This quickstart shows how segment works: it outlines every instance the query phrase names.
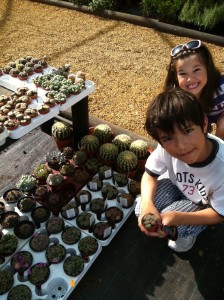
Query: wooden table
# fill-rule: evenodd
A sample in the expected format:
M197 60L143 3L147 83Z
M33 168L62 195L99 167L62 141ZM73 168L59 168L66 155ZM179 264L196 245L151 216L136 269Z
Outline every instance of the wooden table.
M41 126L41 129L46 133L51 134L51 128L54 122L54 117L71 107L72 116L73 134L73 145L76 151L78 147L78 142L84 135L88 134L89 130L89 123L88 100L88 95L94 91L94 84L92 81L86 80L85 83L86 88L82 90L80 94L72 96L68 98L65 104L61 105L57 105L51 109L48 114L39 116L32 120L31 124L23 127L21 126L17 129L9 133L9 138L16 139L21 137L28 132L32 130L38 126ZM15 91L19 87L25 86L31 89L37 89L38 93L38 102L32 105L34 106L38 104L42 102L45 96L46 91L41 88L37 88L33 82L33 79L41 74L36 73L29 77L27 81L22 81L9 75L2 75L0 78L0 82L1 90L7 90L7 94L9 94L8 91ZM44 69L43 75L51 72L52 68L51 67Z

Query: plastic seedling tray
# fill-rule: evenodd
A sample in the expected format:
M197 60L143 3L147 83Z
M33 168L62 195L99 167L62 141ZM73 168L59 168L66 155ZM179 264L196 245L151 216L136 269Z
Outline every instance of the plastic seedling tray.
M29 282L28 277L29 271L25 271L24 276L20 276L15 272L14 279L14 286L21 284L25 284L31 289L32 293L32 299L59 299L64 300L68 298L68 297L86 273L95 260L98 256L102 250L100 243L98 243L98 248L94 255L89 256L87 260L84 261L84 269L78 276L74 277L69 276L64 272L63 265L64 260L57 264L52 264L49 266L50 270L50 275L48 279L41 287L37 288L36 286ZM55 244L60 244L64 246L66 250L66 257L72 254L80 255L78 248L78 242L73 245L68 245L63 242L61 238L61 233L56 234L49 235L50 241L50 245ZM22 249L24 251L29 251L33 256L33 261L32 265L40 262L43 263L48 263L45 254L46 250L39 252L33 252L30 247L28 242ZM84 231L81 231L81 239L88 236ZM1 296L1 300L7 299L8 292ZM46 231L45 226L43 227L36 232L42 232ZM72 225L66 222L65 223L66 228ZM10 264L5 266L5 269L10 267Z
M134 209L135 205L135 201L132 206L128 208L122 207L119 202L118 204L117 198L113 200L106 200L106 208L115 207L117 207L121 209L123 213L123 217L121 221L120 222L115 224L114 228L111 228L111 234L107 236L109 237L103 240L99 239L98 238L99 243L103 246L107 246L111 241L120 229L130 215ZM81 209L81 206L78 207L79 211L78 215L79 214L83 211L87 211L88 212L92 213L93 219L93 223L95 224L99 222L106 221L105 213L102 213L100 220L98 219L96 214L90 211L90 205L89 203L85 206L84 210ZM92 197L91 201L96 198L102 198L102 196L101 191L90 191L88 187L88 183L81 189L83 190L87 190L91 193ZM128 193L128 185L127 185L123 187L117 187L119 193L123 192ZM103 185L113 185L115 186L112 180L113 179L104 179L103 181ZM69 222L71 225L79 227L78 226L76 221L77 217L76 216L74 219L65 221ZM94 236L92 232L92 230L85 230L81 229L84 231L89 235ZM70 200L75 202L75 199ZM94 176L97 177L98 175Z

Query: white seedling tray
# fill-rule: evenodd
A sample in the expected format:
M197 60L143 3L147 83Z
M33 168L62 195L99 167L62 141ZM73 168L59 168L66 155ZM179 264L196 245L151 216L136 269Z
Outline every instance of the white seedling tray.
M15 202L9 205L3 198L0 198L0 201L4 203L5 203L6 212L7 211L14 211L18 213L20 217L20 221L25 220L33 221L32 217L31 216L31 212L26 213L22 213L18 208ZM19 239L17 236L18 241L18 245L16 250L12 255L4 257L5 258L5 262L4 263L0 265L0 270L4 268L11 259L11 258L15 253L16 252L20 251L29 240L29 238L27 239ZM6 233L14 235L14 228L6 228L8 229L3 229L2 232L5 236ZM44 222L40 224L40 228L44 226L46 222ZM39 206L41 206L37 201L36 203L36 207ZM33 232L36 232L40 229L35 227L35 231ZM53 216L53 214L51 213L49 218ZM35 223L34 224L35 226Z
M116 223L114 228L111 228L111 234L104 240L97 239L102 246L107 246L111 241L117 233L135 208L135 201L133 204L130 208L126 208L121 206L119 202L118 203L117 198L116 198L112 200L105 200L107 201L106 206L106 208L115 207L119 207L123 212L123 216L122 220L118 223ZM105 213L104 212L101 216L101 221L97 218L96 214L90 211L90 204L86 204L85 211L92 213L94 220L93 219L94 224L101 222L106 221ZM87 190L91 193L92 197L92 200L96 198L102 198L102 196L101 191L90 191L88 187L88 183L81 189L83 190ZM108 179L104 179L103 181L103 185L115 185L113 182L112 178ZM123 187L117 187L119 193L123 192L128 193L128 185L127 185ZM65 220L74 226L78 226L76 220L76 218L75 218L71 220ZM85 231L88 235L94 236L92 232L88 230L81 230ZM82 211L81 206L79 206L79 215ZM74 197L71 201L75 201ZM97 177L98 175L94 176Z
M98 248L95 254L90 256L89 257L88 261L84 262L84 269L78 276L74 277L69 276L64 272L63 267L63 261L57 264L50 264L50 275L48 280L41 286L41 290L37 290L34 285L29 282L27 277L28 272L27 271L22 279L17 273L14 276L14 282L13 286L20 284L24 284L31 288L32 294L32 299L45 299L49 300L58 299L65 300L72 292L98 256L102 250L100 243L98 243ZM63 242L61 238L61 233L57 234L53 234L49 236L50 240L50 245L59 243L65 247L67 252L66 257L72 254L80 255L78 248L78 242L73 245L68 245ZM22 251L29 251L33 256L33 261L32 265L40 262L44 263L48 262L45 256L45 250L41 252L33 252L30 247L28 242L22 249ZM81 231L81 239L88 235L83 231ZM1 296L1 300L6 300L8 293ZM46 230L44 226L36 232L42 232ZM72 225L65 222L65 226L69 227ZM8 264L5 268L9 267Z

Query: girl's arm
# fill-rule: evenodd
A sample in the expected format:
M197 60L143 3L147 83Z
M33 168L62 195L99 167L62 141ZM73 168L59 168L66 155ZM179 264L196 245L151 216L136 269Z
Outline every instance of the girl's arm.
M211 208L207 208L202 210L194 212L186 212L170 211L162 213L161 212L163 226L164 225L211 225L220 223L224 221L224 217L220 216L216 211Z

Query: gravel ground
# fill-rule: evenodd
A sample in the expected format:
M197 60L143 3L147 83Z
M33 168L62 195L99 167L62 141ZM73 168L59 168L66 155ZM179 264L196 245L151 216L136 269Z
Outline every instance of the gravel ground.
M95 85L95 92L89 96L89 108L90 114L141 135L146 136L143 127L146 108L149 102L161 90L166 74L166 68L169 62L170 49L177 44L186 42L190 38L180 37L120 21L110 20L69 9L56 7L26 0L0 0L0 24L1 28L0 45L0 67L4 67L9 62L28 55L40 58L46 55L49 65L57 68L67 63L71 63L71 72L81 70L85 72L87 79L94 81ZM213 55L216 63L224 72L224 51L222 47L206 43Z

